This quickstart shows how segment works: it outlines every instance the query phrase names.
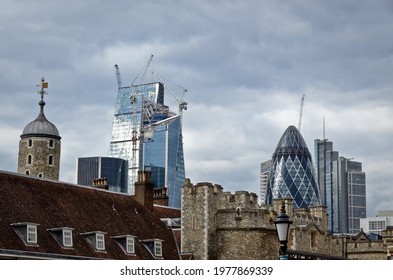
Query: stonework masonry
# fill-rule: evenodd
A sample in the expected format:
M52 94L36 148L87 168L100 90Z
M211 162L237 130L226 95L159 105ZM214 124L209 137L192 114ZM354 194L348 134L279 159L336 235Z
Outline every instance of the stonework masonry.
M238 191L233 194L229 192L224 192L222 186L206 182L193 184L187 178L182 190L182 207L181 250L185 253L192 253L194 259L242 260L253 259L273 260L278 258L279 245L273 221L276 217L283 202L286 210L293 223L289 234L288 251L294 256L301 256L310 255L325 259L335 259L340 258L347 259L386 259L389 253L388 248L393 248L393 230L385 231L382 240L372 241L362 231L356 235L333 235L327 231L328 222L326 207L318 206L307 209L293 209L293 199L276 199L272 205L257 205L258 198L256 194L245 191Z
M55 180L59 179L61 143L59 139L52 138L48 136L38 136L32 137L22 137L19 143L18 168L18 173L28 175L49 179Z

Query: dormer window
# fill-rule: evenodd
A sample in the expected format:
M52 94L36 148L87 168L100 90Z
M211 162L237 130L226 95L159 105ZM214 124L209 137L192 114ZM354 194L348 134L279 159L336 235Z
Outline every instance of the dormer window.
M72 230L70 229L63 229L63 246L66 247L72 247L73 245Z
M98 233L96 235L96 249L100 251L103 250L105 250L105 239L104 234Z
M48 229L48 230L58 243L64 248L72 248L73 246L73 233L72 235L73 228L63 227L61 228L56 228Z
M17 223L11 224L15 231L22 240L26 245L35 246L37 246L38 238L37 228L38 224L33 223L29 223L23 222L25 223Z
M84 236L88 243L97 251L101 252L105 252L105 232L95 231L97 232L93 232L81 233L82 236Z
M136 236L128 235L123 235L121 236L116 236L112 237L118 244L126 254L135 254L135 244Z
M141 241L144 245L155 258L159 258L161 259L163 255L162 244L163 240L157 239L150 239L148 240L141 240Z
M27 243L32 244L37 244L37 226L35 225L29 225L28 223L27 228Z
M155 256L160 257L162 257L162 241L155 241L154 244L154 252Z

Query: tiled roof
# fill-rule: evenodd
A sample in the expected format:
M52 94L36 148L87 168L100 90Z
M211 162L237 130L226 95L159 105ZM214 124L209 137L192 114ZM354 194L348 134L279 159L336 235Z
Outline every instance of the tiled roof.
M182 209L165 206L155 204L153 210L154 213L161 218L180 218L181 216L181 210Z
M0 171L0 254L16 254L49 257L70 257L116 259L154 259L154 257L140 240L162 239L163 259L179 259L179 256L173 234L160 219L156 214L152 213L137 202L132 196L61 182L45 180L7 172ZM27 246L18 235L11 224L25 222L37 224L38 246ZM62 227L73 228L73 249L63 249L47 229L62 228ZM96 231L105 233L105 252L96 252L81 234ZM130 235L138 237L135 246L136 255L127 255L112 237Z

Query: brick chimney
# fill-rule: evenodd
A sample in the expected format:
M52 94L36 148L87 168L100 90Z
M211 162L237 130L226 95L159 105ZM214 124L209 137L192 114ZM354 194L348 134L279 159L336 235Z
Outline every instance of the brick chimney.
M153 211L153 202L154 190L153 185L151 181L151 172L149 171L138 171L138 177L136 182L135 183L135 191L134 198L142 205L151 211Z
M108 190L109 188L108 181L106 177L104 178L102 178L94 179L92 183L92 186L96 188L101 189Z
M168 206L169 204L169 198L167 194L167 188L163 187L164 188L154 188L154 193L153 200L154 204L156 204L164 206Z

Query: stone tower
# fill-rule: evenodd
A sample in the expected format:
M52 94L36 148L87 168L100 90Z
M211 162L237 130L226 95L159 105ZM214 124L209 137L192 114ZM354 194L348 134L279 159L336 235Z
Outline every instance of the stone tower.
M41 99L39 103L40 111L36 119L25 126L19 144L18 167L18 173L43 178L55 180L59 179L60 162L61 140L58 130L55 125L48 121L44 114L44 105L45 107L44 96L45 92L44 89L48 87L48 83L42 77L39 94L41 95Z

